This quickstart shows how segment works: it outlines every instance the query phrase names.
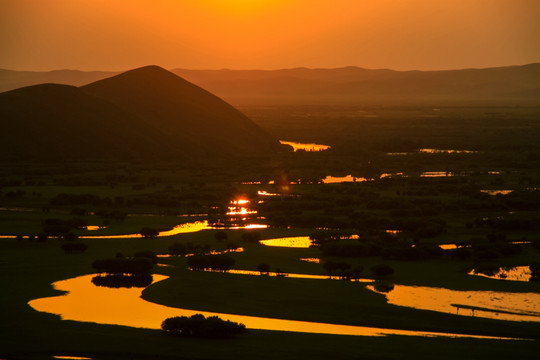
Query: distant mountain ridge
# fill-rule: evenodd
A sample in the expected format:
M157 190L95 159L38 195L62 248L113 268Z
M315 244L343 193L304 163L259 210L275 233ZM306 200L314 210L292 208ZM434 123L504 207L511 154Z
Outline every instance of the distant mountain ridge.
M300 68L277 70L199 70L173 69L172 72L235 105L383 105L439 105L492 106L496 105L509 106L540 106L540 63L526 65L477 69L471 69L436 71L398 71L385 69L373 70L356 67L349 67L330 69L316 69ZM84 72L69 70L50 72L18 72L0 69L0 91L44 81L80 85L118 74L113 72Z
M281 144L240 112L216 96L157 66L147 66L89 84L83 87L55 84L41 84L0 93L0 120L3 130L0 134L1 151L0 158L13 160L41 158L60 159L102 159L169 158L183 159L236 157L272 154L283 149Z

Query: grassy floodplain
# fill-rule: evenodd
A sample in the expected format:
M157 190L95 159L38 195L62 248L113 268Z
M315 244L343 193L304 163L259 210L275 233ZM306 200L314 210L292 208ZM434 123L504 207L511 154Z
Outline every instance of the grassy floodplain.
M504 109L500 117L479 109L445 110L448 118L412 129L402 137L410 139L397 145L392 137L404 128L403 122L425 110L393 112L378 123L362 123L372 142L363 143L332 130L333 122L326 128L306 130L291 128L286 131L279 124L287 119L253 109L257 121L282 139L324 143L334 146L328 152L283 154L280 158L193 167L171 162L148 164L68 163L63 166L6 163L2 171L0 231L4 235L28 235L42 232L46 219L83 219L89 225L107 226L97 231L75 230L78 235L105 235L137 233L143 226L166 230L178 224L219 217L232 199L249 198L257 213L252 221L271 223L271 228L257 230L262 238L309 235L317 228L335 225L361 234L361 239L376 238L386 225L444 221L443 230L433 236L424 237L415 229L396 234L393 240L418 245L429 245L486 242L491 233L505 234L505 242L538 240L539 209L523 199L535 199L540 182L539 145L533 140L540 126L534 109ZM32 299L60 295L49 285L56 281L91 273L93 260L149 250L163 255L174 242L200 244L220 251L227 245L214 239L215 229L154 239L84 239L89 248L83 254L65 254L61 249L62 240L51 238L44 242L0 238L0 275L4 289L0 298L2 313L0 345L0 357L10 359L49 359L54 355L86 356L95 359L290 359L307 358L334 359L469 358L473 359L536 358L539 348L540 323L504 321L456 315L389 305L383 295L368 291L363 284L334 280L310 280L188 271L184 256L159 259L172 267L155 267L155 272L171 277L144 290L143 298L156 303L199 310L331 323L536 339L528 341L403 337L356 337L252 330L247 334L228 340L175 339L159 331L60 320L58 316L33 311L26 303ZM328 256L316 248L298 249L268 247L242 241L243 230L226 230L228 240L244 248L244 252L232 254L236 269L254 270L262 262L291 273L325 274L324 261L343 261L363 266L362 277L370 278L370 266L385 262L396 270L387 280L397 284L442 287L457 290L481 290L540 293L539 282L515 282L468 276L467 271L478 265L529 265L540 260L540 251L531 244L521 244L517 253L484 258L478 252L461 260L447 256L412 261L381 256L353 257ZM326 175L368 177L373 174L405 172L409 176L345 184L310 184ZM291 197L257 197L257 191L279 192L278 184L266 183L286 177L292 186ZM414 153L414 148L465 149L478 152L461 154L436 154ZM487 127L484 133L466 130L457 113ZM447 170L463 174L438 178L421 178L421 172ZM481 219L500 219L518 219L522 227L498 222L483 223ZM480 190L513 190L514 194L491 196ZM346 121L353 129L361 121L339 116L340 127ZM121 220L102 215L113 210L127 215ZM321 265L298 260L311 257L321 258ZM83 198L58 197L62 194L91 195ZM389 152L412 152L396 157ZM257 181L263 184L242 184Z

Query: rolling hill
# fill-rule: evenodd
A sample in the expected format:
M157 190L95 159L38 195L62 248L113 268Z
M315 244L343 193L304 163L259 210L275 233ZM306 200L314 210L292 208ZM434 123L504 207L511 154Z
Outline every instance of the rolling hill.
M189 158L246 156L272 154L283 148L279 143L240 112L217 97L165 70L155 66L151 66L134 70L78 88L73 86L54 84L41 84L0 93L0 119L3 130L0 134L2 146L0 158L16 160L29 159L127 159L155 157L184 159Z
M227 154L232 155L263 154L278 151L281 147L277 141L235 108L209 92L157 66L150 66L134 70L84 86L80 88L87 93L111 102L126 112L141 119L149 125L166 134L172 134L179 147L199 153L208 155Z

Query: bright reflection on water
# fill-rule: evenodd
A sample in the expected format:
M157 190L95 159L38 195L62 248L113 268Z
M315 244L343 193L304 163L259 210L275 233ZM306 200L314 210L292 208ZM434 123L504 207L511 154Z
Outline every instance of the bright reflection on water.
M452 250L457 249L457 245L455 244L442 244L438 246L440 247L439 248L443 249L444 250Z
M217 229L261 229L268 228L268 225L260 224L252 224L229 226L212 226L208 224L208 221L199 221L191 223L186 223L175 226L173 229L160 232L156 237L164 237L187 233L191 233L204 230ZM142 238L143 236L138 233L133 234L117 235L89 235L79 236L79 238L96 239L111 239ZM15 236L8 236L11 238L15 238Z
M420 153L424 153L435 154L439 153L456 154L469 154L478 153L478 151L467 150L463 150L443 149L432 149L424 148L417 151Z
M323 183L328 184L334 183L355 182L363 182L367 181L367 179L362 177L353 177L352 175L348 175L344 177L342 177L326 176L322 181Z
M529 282L531 278L531 271L529 266L518 266L514 267L502 267L497 269L491 274L486 274L479 272L474 269L469 272L468 275L472 275L485 277L494 279L505 280L518 281Z
M424 177L441 177L454 176L453 173L446 171L431 171L427 172L424 172L419 176Z
M176 226L170 230L159 232L158 237L162 237L171 236L184 233L188 233L197 232L202 230L211 229L209 226L207 221L197 221L197 222L181 224ZM136 234L114 235L84 236L80 236L80 238L101 238L105 239L132 238L142 238L143 236L137 232Z
M331 147L327 145L308 143L302 143L286 141L280 141L281 144L289 145L293 147L294 151L302 150L310 152L315 152L327 150Z
M443 149L434 149L424 148L422 149L418 149L417 151L413 152L391 152L386 154L386 155L393 156L399 156L412 155L420 153L427 154L473 154L480 153L477 151L469 150L465 150Z
M300 258L300 261L308 262L313 263L319 264L320 263L320 259L318 258Z
M92 358L85 357L71 356L66 356L57 355L53 356L54 359L58 359L75 360L92 360Z
M309 236L301 236L299 237L289 237L261 240L260 243L267 246L283 247L296 248L308 248L312 245L312 241Z
M345 335L378 336L392 335L461 337L493 338L489 337L455 334L413 331L342 325L277 319L209 312L169 307L145 301L140 297L141 289L133 288L129 289L123 288L114 289L94 286L91 282L91 278L95 275L86 275L53 283L55 289L69 292L65 295L38 299L30 301L29 305L36 310L60 315L63 320L69 320L155 329L159 329L163 320L169 317L180 316L191 316L198 313L208 316L218 316L224 319L243 323L249 328L256 329L300 332ZM154 282L165 280L166 276L154 275Z
M395 285L393 290L385 294L390 304L420 309L470 316L475 316L496 319L518 321L540 321L540 294L534 293L518 293L487 291L460 291L441 288ZM373 286L367 285L368 290L376 291Z
M494 196L499 194L503 195L507 195L514 191L512 190L479 190L483 193L487 193L486 194Z
M280 194L276 193L270 193L266 191L262 190L260 190L256 193L260 196L280 196Z
M92 225L88 225L87 227L86 225L86 230L89 231L94 231L106 228L105 226Z

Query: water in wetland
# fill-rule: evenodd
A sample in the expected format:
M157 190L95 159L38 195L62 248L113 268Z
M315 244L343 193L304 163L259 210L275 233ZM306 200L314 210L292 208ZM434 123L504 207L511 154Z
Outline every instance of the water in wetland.
M169 317L180 316L191 316L198 313L208 316L218 316L227 320L244 323L247 328L269 330L299 332L346 335L375 336L397 335L420 336L430 336L492 338L483 336L390 329L299 321L217 313L187 309L175 308L157 304L146 301L141 298L141 289L133 288L110 288L94 286L91 281L92 275L81 276L53 283L55 289L67 292L65 295L36 299L29 302L30 306L38 311L56 314L65 320L69 320L136 327L140 328L159 329L163 320ZM168 277L161 275L154 275L154 282L161 281Z

